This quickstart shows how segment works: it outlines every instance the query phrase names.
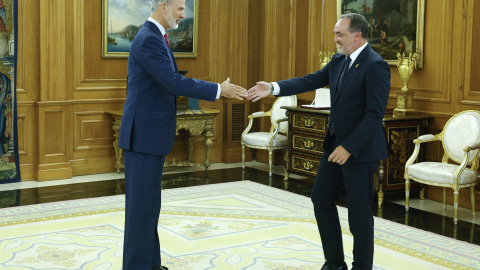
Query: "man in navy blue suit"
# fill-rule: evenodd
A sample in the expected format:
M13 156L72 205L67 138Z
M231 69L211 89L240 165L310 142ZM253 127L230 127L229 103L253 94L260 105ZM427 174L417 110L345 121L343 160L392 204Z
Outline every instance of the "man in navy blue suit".
M248 100L256 101L271 94L283 96L299 94L329 85L331 93L331 108L327 133L323 143L324 150L312 192L312 200L326 260L322 270L343 270L347 268L344 258L342 235L337 209L335 203L344 187L345 187L348 204L349 227L354 239L353 256L353 269L372 269L374 244L373 239L373 217L371 211L373 196L374 175L380 161L388 157L388 147L383 125L383 119L390 91L390 67L367 43L369 24L362 15L353 13L342 16L335 26L334 31L338 51L323 69L300 78L294 78L273 83L259 82L248 91Z
M176 62L168 43L167 28L176 29L180 20L185 18L185 0L153 0L151 16L140 29L132 43L128 63L128 90L122 120L120 132L119 145L124 151L126 207L123 261L123 270L139 269L143 270L158 269L168 269L161 265L160 247L157 229L161 203L161 179L165 157L172 149L175 137L176 125L176 96L183 96L207 100L213 102L221 96L228 98L235 98L241 100L247 95L245 89L230 83L228 78L222 85L218 84L184 77L178 73Z

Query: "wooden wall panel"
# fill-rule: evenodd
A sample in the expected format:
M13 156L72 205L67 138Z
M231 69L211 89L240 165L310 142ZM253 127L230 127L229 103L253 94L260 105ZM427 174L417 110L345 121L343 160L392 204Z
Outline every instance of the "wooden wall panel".
M43 148L41 152L43 156L47 157L62 156L66 156L66 128L65 123L67 115L65 110L61 108L57 109L45 109L43 112L43 117L44 121L43 126L45 127L44 132L41 136L44 140Z
M21 175L22 179L29 180L34 179L34 168L37 155L38 151L38 136L34 136L34 134L38 134L36 127L37 127L36 122L37 123L35 107L33 106L33 102L29 104L24 102L22 103L17 104L17 115L19 159L20 163Z
M112 119L102 111L83 111L74 113L74 142L73 146L75 151L81 151L99 149L111 149L113 132L112 128Z
M253 62L248 60L249 54L249 47L252 43L256 44L255 40L249 38L248 32L249 26L249 9L250 3L256 3L255 6L258 5L257 1L231 1L215 0L213 9L216 13L214 22L216 26L217 35L217 39L212 41L212 45L217 49L216 54L217 68L215 72L219 81L223 81L229 76L232 82L248 89L248 73L249 65ZM223 106L223 127L225 132L223 132L222 161L228 163L241 161L241 146L240 139L234 135L243 131L246 126L246 117L250 110L250 102L226 99L222 98ZM244 120L243 122L234 124L231 114L234 111L238 111Z
M19 143L19 155L21 174L22 180L30 180L35 178L35 170L38 154L38 133L37 124L38 120L36 107L34 102L37 98L40 85L39 69L40 33L40 29L38 26L40 5L39 1L19 1L19 7L18 12L19 16L18 23L17 66L17 75L16 82L17 90L16 94L17 102L17 115L21 123L18 127Z
M28 133L28 114L24 114L17 112L17 116L18 144L18 154L21 155L28 155L28 143L26 134Z
M182 58L177 58L177 65L180 70L188 70L189 72L187 76L199 79L215 82L221 82L222 78L217 79L214 73L214 64L215 62L213 56L214 51L211 51L211 45L214 41L212 39L215 33L211 31L212 17L212 7L211 0L200 1L199 12L199 26L198 30L199 34L198 39L198 57L194 59Z
M294 22L291 21L294 14L293 10L294 6L291 0L265 0L265 37L268 42L263 43L265 47L264 50L264 73L265 77L263 80L270 82L290 78L293 74L292 70L294 58L293 43L293 30Z
M61 0L47 0L45 1L40 1L40 14L56 14L53 16L40 16L39 26L40 28L40 70L45 72L40 73L40 101L61 101L66 100L65 81L66 80L65 67L66 50L65 45L65 29L66 25L65 20L65 1Z
M73 42L69 43L68 51L73 54L73 60L68 67L72 72L69 82L71 82L71 88L66 91L72 92L71 97L76 100L91 99L100 99L125 98L126 92L126 79L128 71L128 62L127 58L122 58L114 59L101 57L102 17L102 1L96 0L74 0L72 6L73 14L69 19L69 23L72 27L71 31L73 33Z
M113 171L115 161L114 157L115 153L113 149L113 135L112 124L113 118L104 112L107 110L120 110L123 106L123 101L112 100L101 103L93 101L77 101L73 102L73 119L72 123L73 135L72 156L70 160L72 168L73 175L82 175L96 173L104 173Z
M471 50L470 48L471 55L470 60L471 58L471 65L470 71L471 76L466 77L471 80L469 84L470 88L470 92L474 92L477 97L480 93L480 76L478 76L480 69L480 27L478 27L480 24L480 16L477 15L472 18L472 29ZM471 9L473 14L480 14L480 0L475 0L473 4L473 8Z
M40 80L38 70L39 60L39 54L40 28L38 27L39 15L39 1L19 1L18 20L18 25L17 66L17 83L17 101L27 101L36 100ZM33 106L33 103L28 104Z
M96 0L87 0L79 1L77 0L80 10L80 19L82 23L75 31L80 31L83 42L83 52L81 49L82 56L84 57L83 68L84 79L91 80L98 80L113 79L126 80L128 70L127 63L128 62L127 58L101 58L102 44L102 1Z
M68 102L39 102L38 113L39 117L38 124L38 159L36 160L35 177L38 181L57 179L64 179L72 177L72 170L70 164L70 159L72 152L71 146L72 144L72 129L70 128L71 120L70 116L71 110Z

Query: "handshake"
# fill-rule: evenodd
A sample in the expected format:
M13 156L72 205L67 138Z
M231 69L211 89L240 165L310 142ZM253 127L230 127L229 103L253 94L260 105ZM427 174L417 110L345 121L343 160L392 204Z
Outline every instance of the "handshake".
M221 84L221 96L228 98L234 98L239 100L243 100L244 96L248 100L255 102L271 94L272 84L265 82L257 82L255 86L249 89L248 91L242 87L230 83L230 77Z

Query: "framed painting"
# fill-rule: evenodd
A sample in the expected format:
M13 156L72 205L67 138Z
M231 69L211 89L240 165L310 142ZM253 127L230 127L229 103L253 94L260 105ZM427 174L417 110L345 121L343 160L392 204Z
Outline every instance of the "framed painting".
M371 47L391 65L396 65L398 60L397 55L399 53L407 55L419 52L420 58L417 64L417 68L423 67L423 50L424 22L425 0L337 0L337 7L338 19L341 14L356 13L362 14L367 20L369 25L368 41Z
M140 28L151 14L151 1L111 0L102 0L102 58L128 58L129 53L132 41ZM185 0L185 19L181 20L177 29L168 29L167 31L171 48L176 58L197 58L198 34L199 0Z

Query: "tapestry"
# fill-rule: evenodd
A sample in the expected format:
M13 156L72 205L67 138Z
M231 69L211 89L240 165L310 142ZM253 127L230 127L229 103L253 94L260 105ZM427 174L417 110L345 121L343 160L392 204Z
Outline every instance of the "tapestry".
M17 0L0 0L0 158L0 184L20 181L20 174L18 152L18 143L16 101L16 72L17 20L18 16L17 9Z

